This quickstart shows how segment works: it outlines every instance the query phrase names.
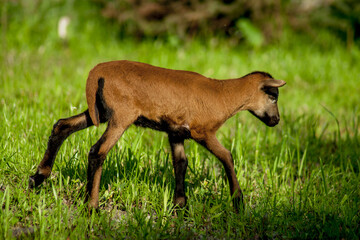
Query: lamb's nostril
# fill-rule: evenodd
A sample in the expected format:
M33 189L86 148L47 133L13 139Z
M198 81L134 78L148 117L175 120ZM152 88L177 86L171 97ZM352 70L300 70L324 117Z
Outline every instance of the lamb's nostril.
M277 125L280 120L281 119L277 116L274 116L270 118L267 124L268 126L272 127Z

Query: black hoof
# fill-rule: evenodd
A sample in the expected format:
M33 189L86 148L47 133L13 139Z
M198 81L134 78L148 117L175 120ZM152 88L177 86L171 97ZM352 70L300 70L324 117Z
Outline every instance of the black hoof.
M39 174L35 174L35 175L29 177L29 189L33 189L41 184L45 179L45 177L44 176Z

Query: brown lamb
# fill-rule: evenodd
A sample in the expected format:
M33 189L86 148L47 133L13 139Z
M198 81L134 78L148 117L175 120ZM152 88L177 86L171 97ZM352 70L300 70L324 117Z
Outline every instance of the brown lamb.
M100 123L108 122L107 129L96 144L92 146L88 156L87 186L86 190L89 207L98 208L99 190L102 166L107 154L128 127L132 124L166 132L170 143L176 183L174 198L174 204L182 207L186 205L186 201L184 180L188 163L184 150L184 139L193 139L206 148L221 161L225 169L229 184L234 206L237 210L243 206L243 196L235 172L231 153L219 143L215 134L225 121L241 110L247 110L271 127L277 125L280 119L277 102L279 92L278 88L286 84L285 80L274 80L270 74L263 72L254 72L237 79L219 80L208 78L195 72L166 69L143 63L128 61L113 61L99 64L90 71L86 86L86 94L88 109L81 114L60 120L54 125L45 154L34 175L30 177L29 187L33 188L41 184L45 179L49 177L58 151L62 143L70 134L94 125L98 127Z

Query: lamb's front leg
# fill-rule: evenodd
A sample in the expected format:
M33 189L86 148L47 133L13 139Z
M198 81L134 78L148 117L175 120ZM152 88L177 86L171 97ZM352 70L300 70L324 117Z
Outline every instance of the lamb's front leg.
M171 146L174 170L175 174L175 182L176 182L174 198L174 205L181 207L183 207L186 205L185 184L185 176L188 163L188 161L185 154L184 147L184 140L185 139L174 136L169 135L169 141Z
M229 150L228 150L220 144L214 133L213 135L207 136L206 138L199 142L203 145L221 161L224 167L229 183L230 193L233 198L233 202L235 210L237 211L244 208L243 195L238 182L234 168L234 164L232 156Z

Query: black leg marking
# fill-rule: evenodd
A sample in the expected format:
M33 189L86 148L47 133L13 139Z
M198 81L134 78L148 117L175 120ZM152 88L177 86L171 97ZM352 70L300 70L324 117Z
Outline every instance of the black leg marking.
M29 188L34 188L41 184L45 179L49 177L57 154L59 149L66 138L73 133L80 130L84 129L93 125L88 110L83 113L66 119L61 119L56 123L54 125L50 136L48 142L47 148L43 158L39 165L35 174L29 178Z
M180 207L184 207L186 205L187 199L185 193L185 177L188 164L188 161L185 154L184 147L184 139L176 137L176 136L169 135L169 141L171 146L175 176L175 183L174 204Z

